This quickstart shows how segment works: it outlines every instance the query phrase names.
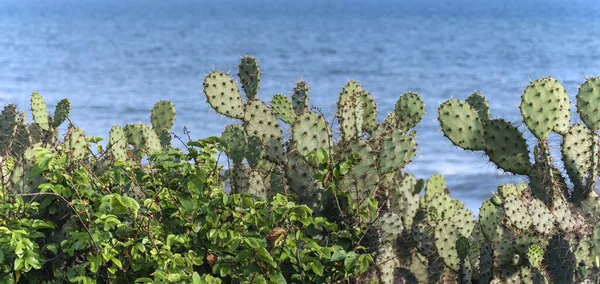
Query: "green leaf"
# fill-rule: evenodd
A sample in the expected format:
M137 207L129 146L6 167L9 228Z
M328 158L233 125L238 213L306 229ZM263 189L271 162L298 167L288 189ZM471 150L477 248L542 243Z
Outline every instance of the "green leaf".
M346 254L345 250L341 249L339 249L334 252L330 259L330 261L335 262L337 262L345 259L346 255Z
M311 264L311 268L317 275L322 276L323 276L323 272L324 268L322 264L319 262L312 262Z
M351 251L347 253L344 262L344 266L347 272L352 272L355 266L358 259L358 255L355 252Z

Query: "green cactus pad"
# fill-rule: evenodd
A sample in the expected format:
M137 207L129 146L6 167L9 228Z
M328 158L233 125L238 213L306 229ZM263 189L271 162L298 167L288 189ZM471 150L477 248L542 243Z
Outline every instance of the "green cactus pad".
M472 94L466 99L466 102L475 110L476 110L481 121L485 123L486 122L490 119L490 114L489 105L487 99L481 93L477 92L476 92Z
M244 117L244 124L247 136L257 136L262 143L265 149L266 158L267 158L274 162L283 161L284 157L284 152L282 142L282 134L276 119L271 110L261 102L256 100L247 102Z
M246 160L251 168L257 168L262 159L264 152L264 148L260 140L257 136L248 137L247 142Z
M598 103L600 100L600 77L594 77L590 78L587 78L585 82L579 88L578 94L576 97L577 101L576 104L577 110L581 119L590 130L597 132L600 128L600 112L598 112Z
M221 114L232 118L236 118L240 119L244 117L244 111L240 94L237 86L231 77L219 71L213 71L206 76L203 84L204 88L203 90L206 96L208 102L215 111Z
M285 172L287 180L288 180L290 189L297 194L300 194L305 192L309 192L314 189L316 182L314 178L314 173L310 165L306 162L304 158L300 156L297 152L292 152L287 156L288 162L286 165L286 172Z
M362 111L362 127L361 125L362 130L368 133L372 133L375 129L377 125L376 116L377 118L377 111L375 102L373 96L368 92L364 91L357 94L357 101L358 105Z
M292 127L292 135L295 148L300 155L306 157L310 154L322 148L329 154L332 142L331 132L328 125L323 116L312 112L306 112L299 116L297 120Z
M540 267L541 264L543 259L544 253L543 249L537 245L531 245L527 251L527 257L532 267Z
M556 219L556 223L559 229L563 231L570 231L574 225L573 218L568 202L562 198L556 198L552 200L552 205L551 209L552 213Z
M431 256L435 251L435 241L431 233L430 227L424 224L420 223L415 223L412 229L411 235L412 239L415 243L416 248L425 256Z
M416 134L416 130L411 133L406 133L397 129L383 136L381 143L378 162L380 171L383 174L394 172L399 170L411 162L415 155L417 145L414 138Z
M39 93L32 93L30 102L31 110L34 120L42 130L49 131L49 123L48 116L49 114L47 108L46 103L43 98Z
M70 127L66 135L64 144L70 152L70 156L77 160L82 160L86 155L88 151L88 144L83 130L75 127Z
M505 198L509 196L519 196L522 194L521 193L514 184L503 184L499 186L498 185L497 190L498 194L503 198Z
M259 87L260 78L261 72L257 61L254 57L250 56L246 56L241 58L241 62L239 65L239 71L238 76L248 100L254 100L257 98L257 94Z
M415 93L411 92L406 92L397 100L394 111L397 125L399 129L407 130L415 127L422 119L425 113L425 106L423 101L419 95Z
M139 151L144 148L143 141L143 128L148 127L143 124L139 123L135 124L127 124L124 129L128 144L129 144L133 145L135 149Z
M296 115L292 106L290 99L285 96L281 94L276 94L272 99L270 103L272 110L276 117L288 124L293 124L296 119Z
M594 142L593 133L583 125L577 124L572 126L569 130L563 137L561 150L563 163L571 181L576 185L576 190L584 186L584 180L589 170L592 156L591 146Z
M55 108L54 115L52 122L52 127L57 128L66 120L70 113L71 108L70 101L67 99L61 99L63 100L59 101Z
M498 267L502 267L502 266L506 267L512 265L513 257L516 253L513 243L514 241L514 237L506 228L494 245L494 262L495 262L494 266Z
M44 133L39 127L36 123L32 123L27 126L27 130L29 133L29 137L32 143L32 144L43 143L45 137L47 133L48 132Z
M242 164L234 164L232 169L230 169L230 173L231 179L230 177L231 187L234 193L243 193L248 191L248 169Z
M446 265L451 269L455 271L459 271L459 261L457 252L456 247L456 243L459 237L457 230L456 224L448 219L442 219L435 228L435 245L439 254Z
M502 229L500 225L500 217L498 209L491 201L490 199L484 201L479 211L479 223L482 232L485 237L488 241L493 242L497 241L502 235Z
M248 193L257 197L261 199L262 200L266 200L267 198L267 190L268 190L264 182L264 178L260 171L258 170L250 170L248 174L248 180L247 193Z
M531 163L529 159L529 154L527 144L520 131L510 123L500 119L495 119L488 122L486 126L486 131L485 135L486 147L485 151L489 158L493 162L501 169L516 174L528 174L531 168Z
M428 222L430 225L434 225L441 219L440 214L437 209L437 207L431 206L430 205L427 209L427 214Z
M519 196L510 195L505 197L503 206L505 210L505 216L512 226L520 230L526 230L530 226L532 222L531 217L528 213L527 208Z
M441 104L438 110L438 119L440 122L443 133L453 144L467 150L484 150L486 145L485 132L484 127L478 113L473 107L468 104L457 100L451 99Z
M397 184L394 189L393 195L394 199L393 200L394 212L402 216L403 222L405 228L411 228L413 223L414 217L416 214L419 207L419 193L414 193L414 189L417 182L414 176L409 174L405 174L397 179Z
M342 154L346 157L357 154L358 160L357 164L352 167L343 177L338 186L338 189L348 192L354 201L359 202L363 205L367 205L363 201L365 198L373 196L375 193L379 179L379 174L377 173L377 169L373 151L366 143L360 140L354 140Z
M169 101L165 100L161 100L155 104L151 112L151 123L153 128L157 134L164 131L169 132L173 126L176 118L176 112L173 104Z
M433 198L439 194L445 194L446 187L446 183L444 177L440 174L435 174L431 175L426 185L425 194L425 199L426 203L430 203Z
M468 255L469 255L470 245L468 238L465 237L461 235L457 240L456 243L456 249L458 257L460 261L465 261Z
M10 147L10 153L15 157L19 157L23 155L26 150L32 145L31 136L28 130L27 126L27 122L25 113L19 113L17 118L15 131L14 136L11 140Z
M227 153L232 160L234 164L241 164L246 154L247 144L248 146L248 140L242 126L233 124L235 125L228 125L223 132L221 136L221 140L225 145L227 149Z
M566 92L560 83L551 77L546 77L532 82L527 86L522 97L520 108L523 119L529 130L540 140L545 140L551 131L556 128L566 131L566 127L568 127L568 117L566 125L562 125L564 122L564 118L561 118L565 110L569 113L568 96L567 99L567 105L563 107Z
M393 213L386 213L381 217L380 222L382 233L381 241L386 242L395 240L401 234L404 229L403 223L401 217Z
M457 225L458 233L463 236L471 236L472 233L475 226L475 220L473 215L471 211L467 209L461 201L455 199L452 200L453 206L453 211L451 215L446 214L444 217L447 218L451 218L456 225Z
M355 111L356 110L357 100L358 94L363 91L362 87L355 81L349 81L345 87L343 87L342 91L339 96L339 99L337 105L337 116L340 126L342 134L342 138L346 140L351 140L358 136L357 123L356 121L357 117Z
M531 216L533 227L538 234L547 235L551 235L554 231L554 223L555 219L554 217L546 205L542 201L537 199L532 199L529 204L529 213Z
M309 90L308 85L305 81L298 81L295 88L294 87L292 98L292 105L295 112L297 116L301 115L303 113L308 110L308 94Z
M109 139L107 147L108 152L113 159L117 161L127 161L127 153L128 145L124 130L121 126L116 125L111 127L109 134Z
M18 113L15 104L10 104L5 106L0 116L0 153L4 156L4 152L8 151L16 131L18 119Z
M142 128L142 139L144 147L148 155L149 155L155 152L159 152L162 151L162 147L160 139L155 131L146 126L147 127Z
M484 242L480 247L479 267L480 277L480 283L490 283L493 276L494 262L494 257L493 253L494 253L492 245L488 242Z

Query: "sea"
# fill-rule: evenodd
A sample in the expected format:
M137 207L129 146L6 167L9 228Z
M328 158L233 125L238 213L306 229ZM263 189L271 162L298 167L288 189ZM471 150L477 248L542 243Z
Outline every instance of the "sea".
M24 110L28 110L29 96L34 91L43 95L51 109L61 98L69 98L72 105L71 120L89 135L107 137L111 125L142 122L149 123L150 109L158 100L171 100L177 109L177 118L173 131L183 138L185 126L193 140L218 135L230 121L210 110L201 90L204 75L216 69L236 74L240 56L254 55L259 61L262 72L259 98L267 102L276 93L290 95L298 79L308 81L310 88L310 105L319 109L330 121L334 119L338 94L348 80L356 80L375 97L379 110L378 120L383 120L401 94L410 91L420 94L426 105L426 115L417 129L418 155L406 169L421 179L437 172L444 175L452 196L461 200L476 214L481 203L502 183L525 181L524 177L504 173L496 168L482 152L469 152L454 146L443 135L436 117L439 104L450 98L463 99L475 91L483 93L489 101L493 118L504 118L519 126L532 146L536 141L522 124L518 107L523 90L531 80L550 75L562 82L574 104L577 88L587 77L600 75L600 3L596 0L397 0L308 0L298 1L276 0L165 0L0 0L0 104L16 103ZM554 136L551 140L557 166L562 169L558 152L561 139ZM575 112L571 118L574 123L580 120Z

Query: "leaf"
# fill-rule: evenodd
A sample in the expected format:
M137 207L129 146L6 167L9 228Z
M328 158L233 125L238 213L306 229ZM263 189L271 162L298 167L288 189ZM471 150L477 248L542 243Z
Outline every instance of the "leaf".
M346 255L346 254L345 250L341 249L339 249L334 252L330 259L330 261L335 262L337 262L345 259Z
M322 264L319 262L312 262L311 264L311 268L317 275L322 276L323 276L323 272L324 268Z
M351 251L347 253L344 262L344 266L347 272L352 272L355 266L358 259L358 255L355 252Z

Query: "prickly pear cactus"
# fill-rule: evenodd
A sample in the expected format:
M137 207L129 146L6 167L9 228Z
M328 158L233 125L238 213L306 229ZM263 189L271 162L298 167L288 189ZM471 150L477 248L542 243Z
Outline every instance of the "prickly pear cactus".
M455 145L467 150L484 150L486 145L485 132L482 122L477 112L472 106L467 103L451 99L442 104L438 110L440 123L445 136L449 138Z
M236 83L228 75L218 71L213 71L206 76L203 86L204 86L204 92L208 102L214 110L221 114L232 118L236 118L240 119L244 117L244 111L241 97Z
M49 114L47 108L46 104L42 96L38 93L33 92L31 96L30 104L31 106L31 110L34 120L41 129L47 131L50 129L48 117Z
M62 99L55 107L54 116L52 120L52 127L57 128L67 119L70 113L71 108L70 101L66 99Z
M273 112L277 118L283 121L288 124L293 124L296 119L296 114L293 108L292 103L287 97L281 94L276 94L272 99L270 103Z
M259 88L260 76L261 74L259 66L256 59L251 56L246 56L241 58L241 62L239 65L239 71L238 76L240 80L245 93L248 100L255 100L257 97L257 93Z

